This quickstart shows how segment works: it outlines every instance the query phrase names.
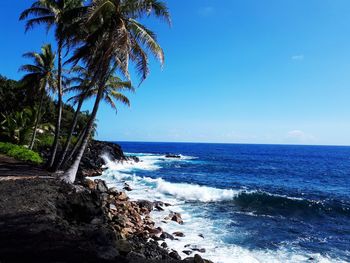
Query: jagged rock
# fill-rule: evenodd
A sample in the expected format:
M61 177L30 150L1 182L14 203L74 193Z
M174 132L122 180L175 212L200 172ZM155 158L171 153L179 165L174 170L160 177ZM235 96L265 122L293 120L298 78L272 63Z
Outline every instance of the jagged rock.
M119 192L117 188L115 187L110 188L108 189L108 193L114 196L119 194Z
M189 250L183 250L182 252L187 255L189 255L193 253L193 251Z
M152 235L160 235L163 231L161 227L153 228L149 228L151 227L147 226L146 225L145 230L150 231L148 232Z
M204 235L203 234L199 234L198 236L204 239Z
M194 259L194 263L213 263L212 261L204 259L199 255L197 254L195 254Z
M184 237L185 236L184 233L183 233L179 231L175 232L172 234L177 237Z
M166 232L164 232L159 236L163 239L169 239L174 240L174 236Z
M117 160L121 161L127 159L124 154L120 146L116 144L109 142L105 142L101 141L91 140L88 145L85 151L80 164L78 172L78 178L82 179L85 175L90 177L100 175L102 171L101 167L105 164L104 159L100 156L107 155L113 160Z
M174 250L170 252L169 255L170 257L177 260L181 260L181 258L178 253Z
M153 210L153 203L149 201L145 200L140 200L138 201L137 202L138 206L142 209L142 208L146 208L149 212Z
M183 224L183 221L180 214L176 212L171 212L168 217L165 218L165 220L169 220L169 219L176 222L180 224Z
M188 247L193 251L196 251L201 253L205 253L206 252L205 248L198 247L197 245L192 245Z
M182 157L180 155L170 154L166 154L165 157L168 158L174 158L179 159Z
M108 188L105 182L105 181L97 179L94 181L96 184L96 190L102 193L104 193L108 192Z
M194 259L194 263L205 263L205 262L200 255L196 254L195 253Z
M132 189L126 182L123 189L127 191L132 191Z
M164 211L164 210L161 206L157 205L156 204L154 208L159 211Z
M164 248L167 248L168 246L166 242L162 242L161 246Z
M136 163L140 162L140 159L136 156L129 156L127 157L126 157L128 161L131 160L135 162Z

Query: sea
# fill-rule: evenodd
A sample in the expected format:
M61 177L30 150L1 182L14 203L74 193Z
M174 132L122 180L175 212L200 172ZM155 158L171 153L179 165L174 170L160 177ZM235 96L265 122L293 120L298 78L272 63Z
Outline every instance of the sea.
M109 156L104 156L107 168L101 177L111 186L123 187L126 182L133 190L127 193L131 199L159 200L171 204L165 211L153 211L152 216L158 226L170 234L177 231L182 231L185 237L179 237L175 240L165 239L169 249L175 249L183 259L189 255L183 253L194 250L203 257L218 263L257 262L350 262L350 147L324 146L260 145L226 144L181 143L118 142L127 155L139 157L139 162L130 161L121 163L112 161ZM171 211L181 213L184 223L180 225L174 221L167 222L163 220ZM167 154L177 155L181 158L166 158Z

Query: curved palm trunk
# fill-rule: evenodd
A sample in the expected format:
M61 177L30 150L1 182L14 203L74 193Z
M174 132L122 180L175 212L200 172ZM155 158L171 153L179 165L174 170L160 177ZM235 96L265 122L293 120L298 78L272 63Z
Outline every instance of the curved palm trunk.
M66 157L61 165L61 169L62 168L66 167L68 162L72 159L82 142L84 135L86 131L86 126L80 133L78 137L78 139L72 150L68 156L66 154Z
M86 128L86 131L83 137L82 143L77 154L77 155L70 168L62 175L61 179L66 182L69 183L74 183L76 176L80 163L82 157L89 140L91 132L93 128L94 123L97 113L101 99L103 95L104 85L100 85L98 91L93 110L89 121Z
M65 143L64 148L57 164L55 167L55 171L56 170L60 169L63 162L67 154L71 141L77 122L81 107L82 107L83 102L83 98L82 97L79 101L75 114L73 120L72 125ZM78 144L78 141L77 142Z
M31 150L32 150L35 142L37 131L40 119L41 116L40 116L43 103L44 96L45 94L45 90L43 89L41 97L39 106L35 123L32 137L31 142L29 148Z
M58 103L56 123L55 132L54 142L52 148L50 160L48 166L52 167L55 160L56 155L57 151L60 133L62 115L63 101L62 80L62 43L63 42L59 41L58 46L58 81L57 85L58 95Z

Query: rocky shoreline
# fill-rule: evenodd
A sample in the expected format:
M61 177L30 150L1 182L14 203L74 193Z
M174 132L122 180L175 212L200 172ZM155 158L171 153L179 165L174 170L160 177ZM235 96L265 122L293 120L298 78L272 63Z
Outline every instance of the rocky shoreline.
M174 239L183 235L181 232L167 233L155 225L150 214L152 210L159 210L171 205L161 202L152 202L145 200L131 201L125 192L129 190L127 185L122 189L108 188L103 180L91 180L83 177L102 174L103 160L100 155L107 154L112 158L121 161L127 160L119 146L111 143L95 141L89 146L80 170L80 180L75 186L68 185L55 179L42 179L6 181L0 183L0 262L165 262L186 262L205 263L210 261L203 259L195 250L187 249L189 257L182 260L176 251L169 249L166 243L166 239ZM172 213L164 220L172 220L182 225L181 214Z

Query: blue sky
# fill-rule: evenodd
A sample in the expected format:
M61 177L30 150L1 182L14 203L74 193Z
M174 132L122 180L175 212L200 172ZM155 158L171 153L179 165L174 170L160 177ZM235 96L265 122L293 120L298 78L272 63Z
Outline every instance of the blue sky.
M101 106L98 116L98 139L126 141L172 141L249 143L324 144L350 145L350 15L350 2L346 0L219 0L190 0L186 1L168 0L174 24L171 28L153 21L147 22L159 35L159 40L166 53L166 64L162 71L153 60L149 78L138 88L136 94L129 94L133 104L130 109L121 106L117 115L106 105ZM22 22L18 22L18 14L33 1L1 1L0 32L0 74L17 79L22 77L17 68L26 61L20 55L28 50L37 50L44 43L53 41L51 33L47 37L42 29L37 29L25 34ZM84 108L91 108L91 101Z

